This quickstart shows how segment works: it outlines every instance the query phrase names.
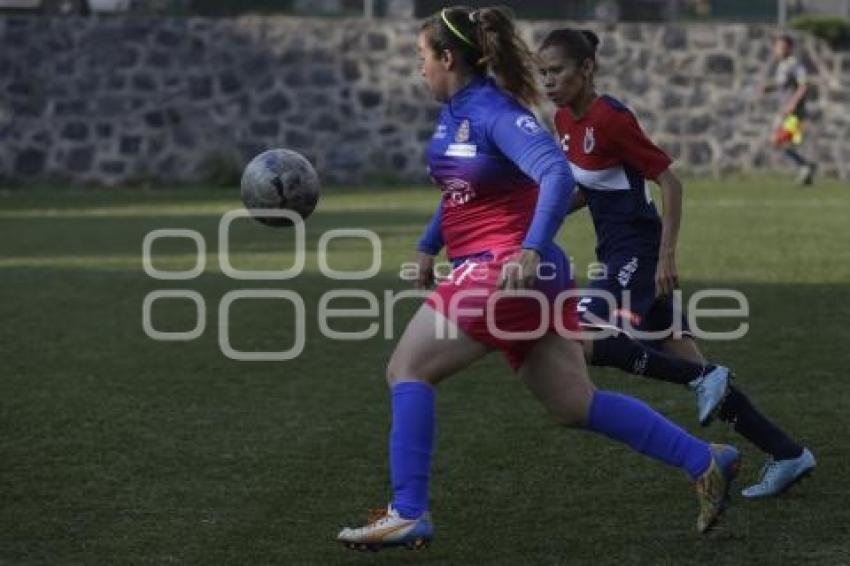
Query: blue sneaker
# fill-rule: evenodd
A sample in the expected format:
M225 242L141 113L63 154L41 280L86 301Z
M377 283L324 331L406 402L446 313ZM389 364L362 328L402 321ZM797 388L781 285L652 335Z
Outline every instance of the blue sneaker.
M729 385L733 377L731 369L721 366L716 366L709 371L704 372L702 376L690 382L689 387L696 392L698 415L698 421L701 426L708 426L714 417L729 391Z
M697 524L697 532L704 533L713 528L724 511L728 500L731 484L739 472L741 458L739 452L733 446L712 444L711 449L712 460L708 468L696 482L695 486L700 506Z
M428 511L415 519L405 519L390 505L386 510L382 509L372 512L365 526L357 528L343 528L337 536L337 541L349 548L355 550L376 552L384 548L404 546L412 550L416 550L426 547L433 538L433 527Z
M797 458L781 460L769 458L761 470L759 483L749 486L741 492L743 496L752 499L774 496L784 492L813 472L816 466L816 461L810 449L804 448L802 454Z

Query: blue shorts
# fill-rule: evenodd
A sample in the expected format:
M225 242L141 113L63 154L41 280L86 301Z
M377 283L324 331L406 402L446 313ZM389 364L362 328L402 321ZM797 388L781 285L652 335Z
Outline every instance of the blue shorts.
M581 298L577 306L581 324L586 327L601 327L614 326L620 329L659 333L657 337L635 337L642 341L651 342L663 341L670 337L691 336L686 314L676 307L673 296L667 296L655 299L655 276L658 259L651 257L627 256L614 258L605 263L606 269L604 276L590 280L588 287L588 294ZM604 291L611 299L592 294ZM611 302L615 306L615 313L611 313Z

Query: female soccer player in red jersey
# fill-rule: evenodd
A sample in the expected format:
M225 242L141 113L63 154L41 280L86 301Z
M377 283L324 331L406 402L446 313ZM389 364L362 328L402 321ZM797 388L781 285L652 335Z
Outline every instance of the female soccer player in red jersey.
M378 549L389 546L421 547L431 539L433 530L428 509L428 489L434 430L434 386L495 349L503 352L520 377L559 423L595 432L624 443L639 452L686 471L696 484L700 507L697 526L702 533L711 527L723 509L727 492L740 458L734 447L704 444L634 398L594 389L588 377L581 346L554 331L578 329L574 301L558 301L557 296L573 286L564 252L552 241L567 212L575 185L568 163L553 139L524 106L540 98L530 51L517 33L509 13L499 8L472 9L457 7L445 9L425 22L418 37L422 76L436 99L445 103L428 150L429 171L442 192L441 202L419 245L424 284L430 282L434 255L444 246L456 267L449 279L442 282L410 321L388 364L387 377L391 388L392 424L389 441L391 480L394 496L385 513L372 518L364 527L342 529L337 540L355 549ZM448 329L448 337L439 335L440 329Z
M598 321L611 321L613 314L620 329L628 322L633 330L655 332L671 329L675 321L671 292L677 287L676 248L681 217L682 183L669 169L671 159L644 135L633 114L615 98L595 93L594 80L598 37L588 30L561 29L551 32L543 41L539 55L546 94L558 108L555 118L556 129L578 185L572 209L588 206L597 235L597 258L607 266L607 277L591 282L590 288L616 297L617 312L611 314L609 304L599 296L588 296L579 302L583 326L605 326ZM693 387L697 393L700 423L707 424L716 411L723 421L733 423L735 430L770 456L759 483L742 491L747 498L763 497L781 493L815 467L813 453L799 445L761 414L738 388L730 385L731 373L726 367L708 365L684 323L682 337L668 336L650 346L632 339L627 332L584 343L586 356L591 365L617 367L625 371ZM660 217L651 199L645 179L657 181L661 188L663 213ZM626 295L630 302L626 310L622 302Z

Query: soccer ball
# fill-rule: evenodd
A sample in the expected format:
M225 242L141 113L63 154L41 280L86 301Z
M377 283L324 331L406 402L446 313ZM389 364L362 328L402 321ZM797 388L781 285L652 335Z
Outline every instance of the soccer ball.
M284 149L272 149L258 155L246 166L241 179L241 197L246 209L289 209L305 219L313 212L319 199L320 183L316 171L307 159L297 152ZM264 216L255 211L254 218L262 223L273 226L292 226L292 221L287 218Z

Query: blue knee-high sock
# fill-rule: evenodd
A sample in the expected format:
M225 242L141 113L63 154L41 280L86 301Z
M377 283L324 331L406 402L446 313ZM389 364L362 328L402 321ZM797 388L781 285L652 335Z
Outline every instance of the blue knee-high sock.
M598 390L594 395L586 428L628 445L635 451L686 471L692 479L696 479L704 473L711 461L711 453L708 444L692 436L639 400L620 394Z
M416 518L428 509L428 487L435 426L435 405L434 392L431 386L424 382L411 382L397 383L391 390L392 416L392 424L389 441L390 447L390 469L391 481L394 494L392 505L403 518Z

